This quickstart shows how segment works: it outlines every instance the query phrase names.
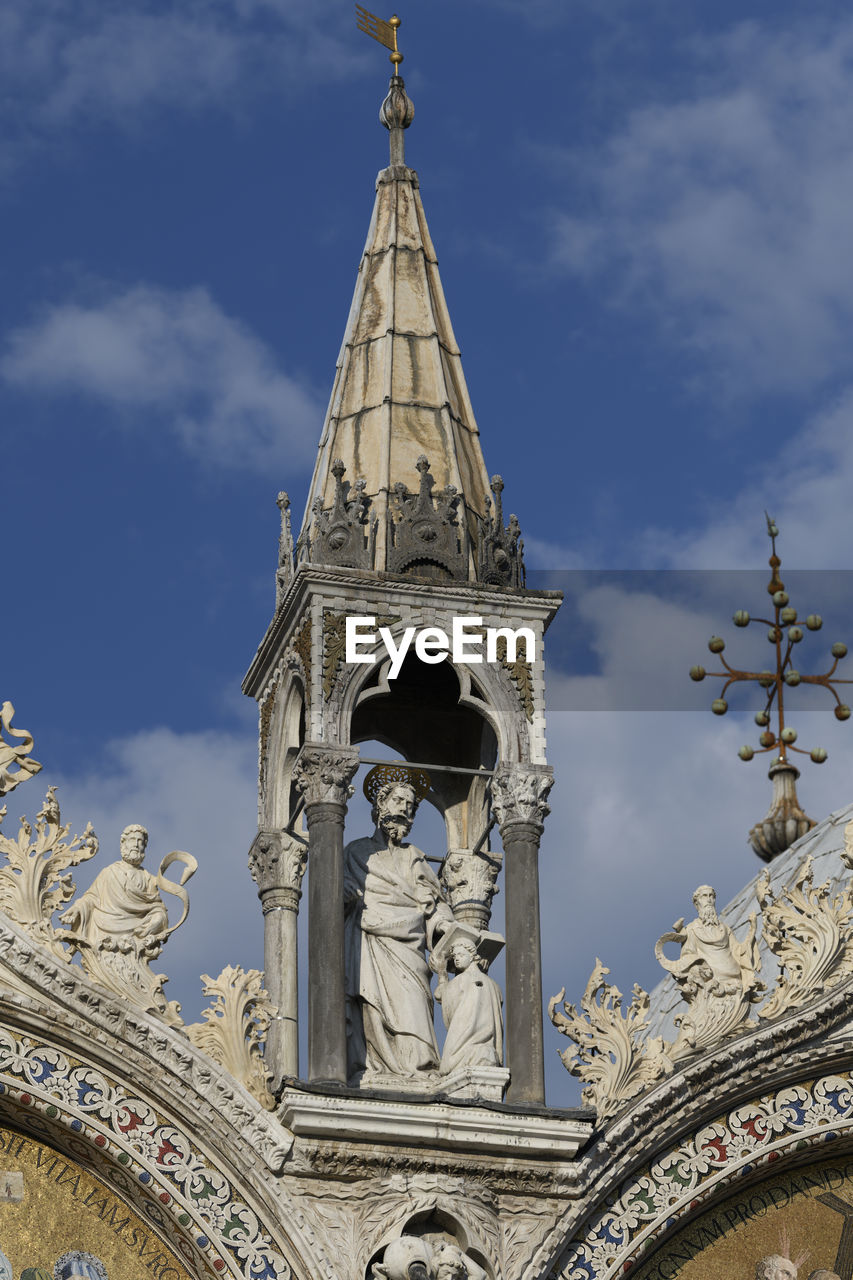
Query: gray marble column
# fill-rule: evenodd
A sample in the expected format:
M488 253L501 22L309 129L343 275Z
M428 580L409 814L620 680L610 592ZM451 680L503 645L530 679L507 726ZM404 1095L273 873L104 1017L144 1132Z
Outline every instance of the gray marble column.
M492 780L492 804L500 829L504 849L506 938L506 1057L511 1079L506 1099L511 1102L544 1104L543 1016L538 865L539 842L548 811L547 799L554 777L548 767L530 765L501 765Z
M301 886L308 853L306 842L284 831L259 831L249 852L250 871L257 885L264 919L264 962L266 991L278 1011L268 1030L265 1058L272 1077L271 1088L274 1093L285 1076L298 1077L298 990L297 923Z
M344 825L347 802L353 791L351 781L358 767L358 749L306 742L297 759L294 771L295 786L304 797L309 836L309 956L308 1079L347 1082L347 1065L345 993L343 869Z

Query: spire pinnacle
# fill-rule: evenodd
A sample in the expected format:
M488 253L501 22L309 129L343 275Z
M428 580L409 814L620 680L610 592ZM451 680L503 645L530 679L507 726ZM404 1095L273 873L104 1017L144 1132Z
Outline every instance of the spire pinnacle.
M401 23L395 14L387 21L379 18L356 3L357 27L390 50L390 59L395 69L390 81L388 94L382 104L379 115L380 121L390 132L390 162L392 166L405 164L403 131L411 125L414 117L414 106L406 93L403 79L398 73L403 57L397 46L397 33Z

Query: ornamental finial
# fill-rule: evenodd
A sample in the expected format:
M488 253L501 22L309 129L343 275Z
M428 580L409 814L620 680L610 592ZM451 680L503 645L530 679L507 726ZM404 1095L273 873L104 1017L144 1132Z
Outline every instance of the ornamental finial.
M828 690L835 699L834 715L840 721L851 719L851 707L842 701L835 686L853 683L853 679L835 675L839 661L847 655L847 646L841 642L834 643L830 650L833 662L827 671L817 674L802 673L794 664L795 648L804 638L803 624L810 633L820 630L823 624L821 616L813 613L800 620L778 572L782 564L775 545L780 532L775 521L765 512L768 536L771 541L771 556L768 562L772 572L767 588L773 607L773 617L753 617L747 610L739 609L733 615L734 626L745 627L753 623L768 627L768 639L775 653L775 667L753 672L736 668L721 656L726 646L723 637L713 636L708 643L709 650L719 658L724 670L710 673L701 665L692 666L689 675L696 682L709 676L725 679L720 695L710 703L713 713L724 716L728 709L726 694L730 687L742 682L756 682L766 693L764 707L754 714L755 723L762 729L759 751L748 744L741 747L738 754L742 760L749 761L757 754L776 752L768 774L773 784L773 800L767 816L750 830L750 842L757 855L768 862L786 849L816 824L800 808L795 785L799 772L789 758L791 752L809 755L812 762L820 764L827 760L827 750L820 746L809 751L794 745L799 734L787 721L786 692L801 685L819 685Z
M403 79L398 73L403 57L397 46L397 34L401 21L395 14L387 21L379 18L357 4L356 9L357 24L359 28L391 51L390 59L395 69L390 81L388 94L382 104L379 115L380 121L390 132L390 161L392 166L405 164L403 131L411 125L414 117L414 106L406 92Z

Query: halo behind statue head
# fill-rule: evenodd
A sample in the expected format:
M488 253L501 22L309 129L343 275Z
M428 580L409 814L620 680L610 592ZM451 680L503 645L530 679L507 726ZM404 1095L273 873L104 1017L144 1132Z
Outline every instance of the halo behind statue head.
M377 795L382 788L390 784L403 784L413 787L418 804L427 795L431 787L431 779L426 771L403 764L388 763L374 766L366 776L363 786L364 795L375 806Z

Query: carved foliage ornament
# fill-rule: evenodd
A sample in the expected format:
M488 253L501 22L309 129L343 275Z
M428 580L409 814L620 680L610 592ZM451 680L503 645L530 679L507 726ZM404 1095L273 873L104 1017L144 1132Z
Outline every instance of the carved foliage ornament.
M440 871L440 880L447 894L455 919L482 929L488 929L492 900L498 892L497 879L502 863L502 854L493 852L474 852L470 850L449 850Z
M770 1019L803 1005L814 996L835 986L853 973L853 938L850 927L853 910L853 891L849 884L842 893L830 897L830 881L814 888L811 857L805 857L793 879L775 900L770 889L769 869L763 873L755 888L763 915L765 940L779 962L780 972L774 993L759 1015L764 1019ZM845 841L849 839L850 824L845 832ZM849 867L849 847L845 860Z
M532 823L542 828L550 809L546 801L554 780L550 770L519 766L502 765L498 768L490 783L493 810L500 827L517 822Z
M63 934L54 928L51 919L54 912L72 898L75 890L68 868L76 866L94 856L98 848L98 842L91 824L87 824L82 837L76 836L67 841L70 824L62 825L59 805L55 793L56 787L50 786L44 804L36 817L35 834L31 825L23 817L16 841L0 833L0 853L5 854L6 864L0 867L0 909L56 955L67 957L59 939ZM0 824L6 812L5 806L0 811Z
M249 869L261 895L279 889L289 889L299 895L307 862L307 842L287 831L259 831L249 851Z
M479 519L480 535L478 566L478 575L481 582L523 589L525 582L525 572L523 560L523 542L518 518L513 513L507 526L503 524L502 494L505 483L499 474L491 478L491 486L495 501L493 510L490 498L486 500L486 516Z
M14 738L19 740L18 744L9 742L0 735L0 796L10 793L21 783L41 771L42 765L30 756L34 743L32 735L27 731L13 728L14 706L10 701L4 701L0 707L0 729L7 738Z
M323 619L323 694L325 702L330 700L342 665L344 661L346 649L345 632L347 614L340 614L330 610L324 610ZM399 615L378 615L375 620L376 627L390 627L401 621Z
M564 1001L562 1011L558 1007L564 997L565 989L549 1001L548 1012L553 1025L574 1042L575 1048L566 1049L560 1055L566 1069L585 1083L582 1096L585 1105L595 1106L599 1119L604 1119L672 1070L673 1064L661 1037L643 1039L648 1027L649 994L637 984L633 986L631 1002L626 1012L622 1012L622 993L604 980L609 971L598 958L581 1001L581 1013L570 1003Z
M262 1044L275 1011L263 987L263 974L257 970L244 971L241 967L226 966L216 980L202 974L204 995L214 997L214 1001L203 1013L204 1022L186 1026L186 1033L193 1043L221 1065L256 1097L266 1109L273 1110L275 1103L268 1087L268 1074L264 1066Z
M354 792L351 782L358 768L358 752L355 748L333 747L306 744L302 749L294 767L294 779L296 788L305 798L306 805L317 803L332 803L345 804Z

